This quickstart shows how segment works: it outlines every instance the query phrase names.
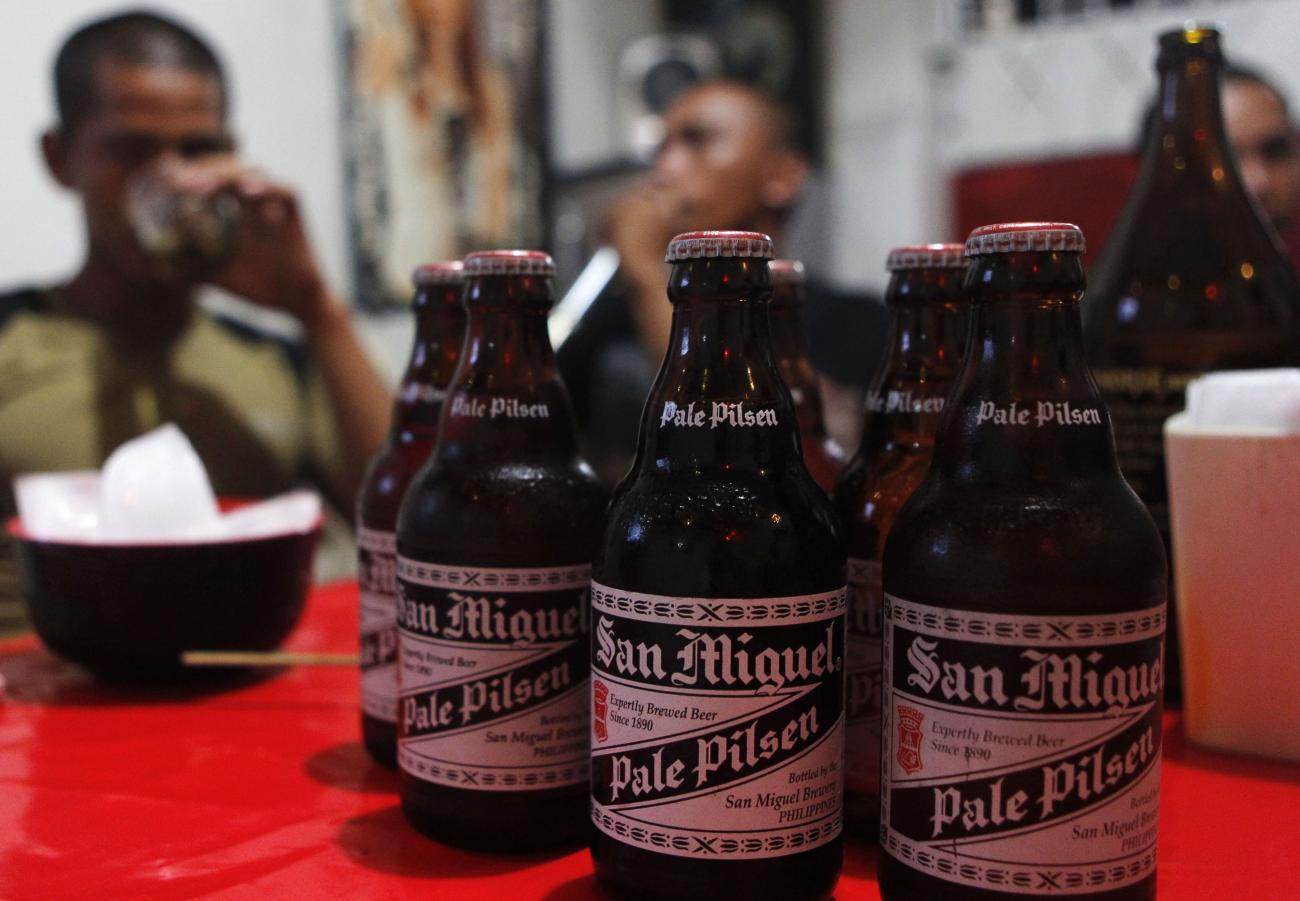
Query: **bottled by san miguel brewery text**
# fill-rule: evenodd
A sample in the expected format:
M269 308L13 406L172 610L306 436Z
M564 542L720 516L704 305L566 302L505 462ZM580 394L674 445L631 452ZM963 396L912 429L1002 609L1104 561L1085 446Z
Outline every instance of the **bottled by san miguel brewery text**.
M891 319L886 355L870 389L861 445L842 473L833 496L848 552L849 607L847 633L846 734L846 821L848 830L873 841L878 830L880 759L881 647L881 556L890 525L903 504L927 473L934 434L963 351L969 309L961 287L967 265L962 244L928 244L896 248L886 257L890 278L885 298Z
M429 457L434 443L442 401L458 360L466 321L461 299L463 285L462 264L458 261L419 266L413 275L416 291L412 306L415 319L415 341L409 362L397 392L389 438L369 464L357 504L358 583L360 588L361 728L364 745L376 760L391 768L396 766L397 640L396 523L400 504L412 478Z
M884 899L1000 899L1065 896L1113 901L1155 898L1167 572L1163 544L1151 517L1120 473L1107 411L1086 362L1078 306L1084 286L1082 232L1067 223L1021 223L977 228L966 242L971 262L965 286L973 310L967 356L936 433L931 468L893 522L884 551L882 763L880 883Z
M670 348L645 407L635 462L612 500L593 570L592 599L592 852L599 883L619 898L828 899L841 865L845 562L829 501L802 463L793 402L773 359L768 324L771 241L752 232L695 232L678 236L668 246L673 317Z
M771 341L776 364L791 394L795 407L805 465L821 487L829 493L843 463L843 455L840 448L828 436L824 424L821 395L816 374L808 358L802 320L806 277L803 264L796 260L775 259L770 262L773 284L773 294L769 309Z
M578 457L572 408L558 374L545 320L553 299L551 257L533 251L490 251L470 255L465 260L467 324L463 355L444 401L436 449L410 486L400 511L397 536L399 672L398 759L402 810L418 831L447 843L484 850L522 851L573 844L587 831L590 563L606 500L591 468Z
M1246 191L1221 120L1219 85L1223 59L1216 29L1191 25L1159 37L1159 98L1137 182L1099 264L1084 304L1088 348L1094 374L1111 413L1122 471L1151 512L1168 546L1169 518L1162 426L1167 417L1184 409L1186 383L1204 371L1294 365L1300 353L1300 287L1272 229ZM1170 633L1168 686L1171 699L1179 696L1176 630Z

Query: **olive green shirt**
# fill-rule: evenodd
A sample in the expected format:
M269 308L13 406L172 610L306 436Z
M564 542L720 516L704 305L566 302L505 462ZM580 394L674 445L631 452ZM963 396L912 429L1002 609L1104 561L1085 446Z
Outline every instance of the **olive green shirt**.
M117 346L97 325L61 310L53 293L29 290L0 296L0 511L8 518L14 511L12 479L20 473L99 468L115 447L164 423L174 422L193 443L219 496L266 497L308 482L323 483L340 461L327 395L309 370L302 347L196 309L180 335L169 344L144 351ZM11 555L5 550L6 569L0 571L0 597L15 597Z

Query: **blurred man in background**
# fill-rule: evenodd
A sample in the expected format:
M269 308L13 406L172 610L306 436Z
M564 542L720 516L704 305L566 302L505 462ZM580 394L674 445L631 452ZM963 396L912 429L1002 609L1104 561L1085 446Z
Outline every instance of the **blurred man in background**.
M620 254L619 274L612 288L599 297L559 352L561 368L599 468L608 479L622 475L633 451L644 399L667 346L672 310L665 293L667 270L662 259L668 242L677 233L705 229L739 229L770 233L780 257L784 227L808 180L811 164L798 142L798 127L790 111L750 85L730 80L704 81L684 91L664 114L664 138L645 181L614 204L608 215L608 241ZM863 296L844 295L827 289L815 276L808 287L805 320L811 362L823 377L828 429L833 437L852 444L861 420L864 393L883 351L885 312L881 304Z
M1300 149L1286 99L1275 85L1258 72L1248 67L1229 65L1224 74L1222 101L1225 129L1232 145L1247 189L1254 197L1285 243L1293 261L1300 264Z
M344 306L328 292L307 238L296 196L238 159L227 123L228 91L221 65L205 41L175 22L147 13L129 13L90 23L68 38L57 56L54 73L59 124L42 137L42 149L51 175L81 199L88 254L79 272L66 284L17 290L0 298L0 500L11 508L10 480L21 472L97 468L120 443L166 422L175 422L195 444L219 495L267 496L309 479L341 510L350 509L368 458L384 439L389 394L363 354ZM201 205L219 194L235 200L238 209L230 254L218 262L161 257L147 249L126 211L128 196L145 176L161 184L162 195ZM196 304L196 289L206 282L258 305L290 314L301 324L304 341L288 342L207 313Z

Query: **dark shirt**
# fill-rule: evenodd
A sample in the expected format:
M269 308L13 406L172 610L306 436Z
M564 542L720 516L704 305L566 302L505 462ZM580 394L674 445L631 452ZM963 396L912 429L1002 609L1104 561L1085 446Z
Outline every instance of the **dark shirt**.
M888 313L882 301L877 297L864 293L834 289L813 279L808 285L804 313L804 328L810 362L818 372L839 383L866 393L885 355L888 324Z
M593 303L557 353L561 375L573 401L577 420L593 463L605 475L617 474L634 452L642 411L660 361L647 358L630 308L630 290L616 277ZM816 371L841 384L865 393L884 355L888 314L881 301L869 295L835 289L815 279L805 286L804 327L809 359Z

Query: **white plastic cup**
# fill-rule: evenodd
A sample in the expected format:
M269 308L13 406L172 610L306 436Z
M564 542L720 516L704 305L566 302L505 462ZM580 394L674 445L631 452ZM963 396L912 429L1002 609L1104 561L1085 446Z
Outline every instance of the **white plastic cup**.
M1182 652L1185 733L1190 741L1208 748L1300 762L1300 435L1271 433L1259 428L1197 425L1186 412L1169 418L1164 431L1169 487L1179 635Z

